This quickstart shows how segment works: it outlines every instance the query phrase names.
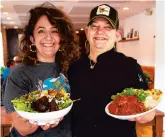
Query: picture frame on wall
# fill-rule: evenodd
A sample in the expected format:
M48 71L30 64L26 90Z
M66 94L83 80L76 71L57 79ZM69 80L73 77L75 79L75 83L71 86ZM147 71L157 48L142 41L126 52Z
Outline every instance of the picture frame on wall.
M139 32L138 31L134 31L133 36L133 38L139 38Z
M126 39L130 39L130 33L127 33L127 35Z
M130 33L130 37L132 40L133 36L134 30L135 29L131 28Z

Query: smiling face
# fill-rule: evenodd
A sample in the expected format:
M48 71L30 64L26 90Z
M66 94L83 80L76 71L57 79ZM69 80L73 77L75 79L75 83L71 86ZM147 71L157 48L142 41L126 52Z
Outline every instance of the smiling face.
M115 43L117 39L116 34L117 33L116 29L113 29L107 20L103 18L96 18L90 26L86 28L86 35L88 40L90 44L90 52L94 52L96 51L100 53L100 54L105 52L113 48L114 47L114 43Z
M36 46L37 50L37 57L39 61L46 62L54 62L55 58L55 56L60 47L60 36L58 32L58 30L55 26L51 25L47 17L42 15L36 24L33 32L33 36L30 37L31 42Z

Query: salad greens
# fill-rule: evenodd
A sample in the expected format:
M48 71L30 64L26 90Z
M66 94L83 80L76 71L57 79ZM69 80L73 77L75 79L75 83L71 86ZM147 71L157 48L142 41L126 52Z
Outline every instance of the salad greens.
M17 98L11 101L14 105L14 106L16 109L17 110L28 112L37 112L35 111L31 108L31 103L32 103L31 99L27 99L23 96L21 96L21 97L17 99Z
M11 101L13 103L16 110L28 112L34 112L38 113L38 112L33 110L31 106L32 102L37 100L41 98L43 96L47 96L48 98L48 99L52 100L54 99L57 104L59 108L59 110L66 108L71 105L72 101L70 98L70 97L69 93L63 92L64 91L60 92L53 90L52 89L50 94L49 95L49 90L45 90L41 91L37 90L35 91L34 91L28 94L24 95L19 98L15 98L15 99Z
M113 95L112 94L111 99L115 99L117 96L130 95L134 95L138 97L138 101L143 102L145 101L147 96L149 96L149 93L147 93L142 89L127 88L125 89L120 93L115 94L117 95Z

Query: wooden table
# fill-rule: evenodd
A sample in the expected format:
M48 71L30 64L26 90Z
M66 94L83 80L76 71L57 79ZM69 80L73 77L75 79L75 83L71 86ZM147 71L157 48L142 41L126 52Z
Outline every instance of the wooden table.
M156 116L154 120L153 121L153 137L162 137L163 135L163 121L164 113L158 110L156 110Z
M142 128L146 126L152 126L152 131L153 137L162 137L163 135L163 121L164 113L158 110L156 110L156 115L154 119L155 120L153 120L150 122L142 124L141 123L137 123L139 128L141 125L141 129Z
M8 113L7 115L5 109L2 105L1 108L1 137L7 137L8 136L9 130L11 126L12 122L12 119L10 115Z

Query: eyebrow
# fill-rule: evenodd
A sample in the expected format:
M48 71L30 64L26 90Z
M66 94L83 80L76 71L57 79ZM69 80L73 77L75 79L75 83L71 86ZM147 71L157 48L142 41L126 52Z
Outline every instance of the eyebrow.
M42 29L46 29L46 27L40 26L35 30L37 30L41 28ZM51 29L58 28L54 26L52 27L51 28Z

